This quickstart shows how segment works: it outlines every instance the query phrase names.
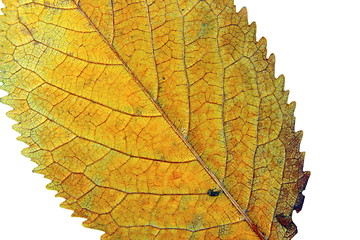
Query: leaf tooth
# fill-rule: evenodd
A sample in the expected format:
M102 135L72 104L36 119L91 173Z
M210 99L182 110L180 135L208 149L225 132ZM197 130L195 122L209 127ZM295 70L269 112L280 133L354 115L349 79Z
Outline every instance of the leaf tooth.
M303 137L303 130L300 130L296 132L295 131L297 142L299 145Z
M295 157L297 160L298 170L299 175L303 176L302 175L304 174L303 169L305 156L305 152L297 152Z
M304 171L300 179L298 180L297 185L300 191L301 191L305 190L309 179L311 175L311 172L309 171Z
M278 100L280 106L285 115L287 115L288 103L287 103L288 101L289 91L283 91L279 90L281 91L277 91L276 90L275 95Z
M92 227L96 226L93 221L92 221L88 219L89 220L84 221L82 224L84 227L89 228L94 228ZM75 211L72 215L74 217L80 216L79 215L79 213L78 215Z
M42 168L46 168L46 166L42 164L41 165L41 160L36 158L31 158L31 161L39 165L33 169L34 170L36 168L40 168L38 169Z
M291 134L291 132L294 132L295 126L295 120L294 113L296 105L296 103L295 102L291 102L291 103L283 105L284 107L283 111L285 120L284 121L285 126L291 131L287 134ZM287 98L289 93L287 90L284 97L286 97ZM289 135L290 139L292 137Z
M83 215L79 213L74 211L71 215L73 217L83 217ZM83 224L83 223L82 224L84 227L88 227ZM89 228L90 228L90 227L89 226Z
M274 77L275 75L275 66L276 58L274 53L272 53L268 56L270 57L267 59L268 64L268 68L267 68L271 75L271 77Z
M86 217L88 217L88 219L82 223L83 226L89 228L94 228L98 229L99 227L100 226L96 223L96 219L100 216L97 214L91 213L93 214L89 214L91 215ZM74 214L76 212L75 210Z
M244 7L238 12L239 20L240 18L239 25L243 26L247 26L248 24L248 12L246 7Z
M249 30L248 35L252 38L250 39L252 42L256 42L256 32L257 26L255 21L251 22L249 26Z
M292 154L294 158L299 157L298 155L299 153L300 145L303 135L303 131L300 130L300 131L293 133L293 136L290 142L289 141L289 146L290 146L292 150Z
M37 159L33 158L32 159L33 152L32 148L28 147L27 147L25 148L21 151L21 153L22 155L31 159L31 161L36 162Z
M284 103L286 103L287 106L289 104L287 104L290 92L291 91L287 90L282 92L283 93Z
M101 240L107 240L111 239L111 235L108 233L106 233L101 236Z
M285 83L285 76L282 74L280 74L275 80L275 84L279 90L280 91L284 91Z
M259 50L262 54L263 59L266 59L267 53L267 39L265 37L261 37L257 43L257 46Z
M61 191L58 188L57 191L60 191L54 196L59 197L66 199L59 205L63 208L70 210L74 211L73 212L71 216L75 217L85 218L88 219L81 224L85 227L98 229L99 227L98 225L94 224L94 222L98 216L98 214L95 214L85 209L84 209L76 202L77 200L65 192Z
M8 8L12 7L16 7L16 9L19 5L19 1L15 0L3 0L3 2L2 0L3 4L7 7L2 9L2 10L4 13L5 15L6 13L6 12L8 9ZM5 10L5 13L4 11Z
M55 197L63 197L63 193L62 195L63 192L57 192L55 195Z
M5 23L6 17L5 15L0 15L0 24L1 24ZM2 10L6 8L1 8L1 10Z
M66 200L60 204L61 207L66 209L73 210L71 207L71 206L68 201L69 200ZM60 197L62 196L57 196Z
M33 169L32 172L34 173L43 174L44 176L45 171L46 171L44 166L43 165L39 165ZM32 161L34 162L33 159Z
M287 112L291 119L292 119L291 123L292 129L294 129L295 123L295 119L294 114L296 107L296 102L294 101L290 102L288 105Z
M50 181L50 183L46 185L46 189L50 190L54 190L57 191L59 189L57 185L52 181L51 183ZM45 171L41 171L41 174L44 174L46 178ZM59 194L58 192L57 194Z
M69 207L71 208L69 209L74 211L72 215L72 216L77 217L79 217L89 219L93 216L91 215L97 215L85 209L81 208L80 204L79 206L75 201L74 204L70 204Z
M44 168L37 166L39 167L35 167L32 171L33 173L37 173L40 174L45 175L46 171ZM49 189L47 186L45 187L48 189ZM51 188L50 190L52 190Z
M26 130L23 128L21 123L16 123L18 124L13 124L12 127L12 129L16 131L22 135L25 135L26 134ZM14 118L11 119L16 120L16 117L15 116L16 116L18 115L13 115L14 117Z
M33 144L33 141L30 137L22 135L16 138L16 139L20 141L25 143L25 144L29 145L29 146Z
M90 217L91 213L89 215L89 212L84 209L80 210L76 209L72 206L71 205L71 210L73 210L74 211L71 216L74 217L86 218L87 220ZM80 206L79 207L80 209Z
M295 111L296 103L297 102L293 101L289 103L289 111L291 111L293 113ZM288 89L287 91L290 93L290 92Z
M7 19L6 16L7 18L8 14L9 10L5 7L6 8L1 8L1 13L2 11L3 15L1 15L4 20L5 23ZM8 6L9 5L5 4L6 0L5 0L3 1L2 1L4 5ZM3 24L2 21L1 24Z
M84 215L89 219L85 221L81 224L85 227L88 228L96 229L102 231L107 233L105 234L111 234L115 233L118 228L118 225L113 222L109 222L109 221L104 222L105 218L104 219L104 215L91 212L87 211ZM74 215L78 215L83 217L83 215L77 214L75 210ZM103 239L103 237L100 238Z
M12 96L11 95L7 95L5 96L4 96L0 98L0 102L9 106L14 107L14 100Z
M9 79L7 78L1 77L0 80L0 89L4 91L9 94L10 94L11 90L12 92L14 88L15 88L13 84L11 83L9 83ZM0 74L4 74L2 71ZM1 99L5 97L6 96L0 98ZM8 96L10 95L5 95Z

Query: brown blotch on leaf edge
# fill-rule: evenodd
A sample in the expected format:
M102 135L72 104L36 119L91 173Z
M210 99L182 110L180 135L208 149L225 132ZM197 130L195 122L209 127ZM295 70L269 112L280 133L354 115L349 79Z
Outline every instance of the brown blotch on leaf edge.
M302 208L304 201L305 197L302 193L303 190L305 190L308 180L310 176L310 172L308 171L306 171L302 177L297 181L297 186L299 190L299 193L297 198L293 209L298 213L302 210Z
M278 221L281 225L287 229L286 234L285 232L285 237L287 238L291 238L296 235L298 231L297 232L297 227L292 220L292 218L291 216L287 216L282 213L277 215L276 216L276 217Z

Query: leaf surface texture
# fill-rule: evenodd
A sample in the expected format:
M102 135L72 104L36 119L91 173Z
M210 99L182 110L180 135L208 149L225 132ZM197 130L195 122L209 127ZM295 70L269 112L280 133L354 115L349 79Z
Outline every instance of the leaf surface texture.
M13 127L22 134L19 139L30 145L22 153L39 164L35 171L52 180L47 188L58 191L58 196L65 198L62 206L74 210L74 216L88 218L84 226L104 231L103 240L133 239L291 239L297 231L291 217L293 210L301 211L303 193L310 172L303 172L303 153L298 151L302 133L294 131L294 103L287 104L288 91L284 91L284 76L274 77L274 55L267 56L265 38L256 41L256 25L248 24L246 9L237 12L232 1L215 0L211 1L163 0L150 1L116 0L32 0L6 0L0 25L2 86L9 94L0 101L15 108L7 114L19 123ZM210 190L219 194L211 197Z

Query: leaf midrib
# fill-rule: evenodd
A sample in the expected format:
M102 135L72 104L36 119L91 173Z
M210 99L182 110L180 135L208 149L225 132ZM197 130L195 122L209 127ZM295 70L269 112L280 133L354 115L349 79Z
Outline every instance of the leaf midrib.
M207 166L204 161L201 157L188 141L181 133L171 121L164 111L163 111L161 107L157 102L151 95L132 70L128 67L126 63L118 52L114 47L105 37L95 25L85 12L81 8L76 2L77 1L73 0L72 1L80 13L87 19L89 23L99 35L123 65L126 71L131 75L133 79L143 92L153 104L165 120L173 130L184 143L204 169L208 174L216 183L221 190L227 197L238 211L244 217L246 221L261 240L267 240L263 234L250 218L240 206L232 196L229 191L225 188L221 182L211 170Z

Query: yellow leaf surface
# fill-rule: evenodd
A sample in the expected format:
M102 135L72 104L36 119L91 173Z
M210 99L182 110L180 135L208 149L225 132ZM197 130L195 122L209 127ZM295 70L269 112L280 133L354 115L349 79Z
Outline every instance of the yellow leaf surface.
M284 76L274 77L274 54L267 58L266 39L256 42L255 23L248 25L246 9L237 12L232 1L214 0L141 0L6 0L0 25L1 88L10 93L0 101L15 108L7 114L20 123L13 127L21 134L20 140L30 145L22 152L38 164L36 171L52 181L47 188L58 191L58 196L65 198L62 206L74 210L74 216L88 218L84 226L104 231L103 240L128 239L216 239L265 240L290 239L296 234L296 227L291 218L293 210L301 211L304 189L310 173L302 170L304 154L298 151L302 132L294 132L294 103L287 104L288 92L283 90Z

